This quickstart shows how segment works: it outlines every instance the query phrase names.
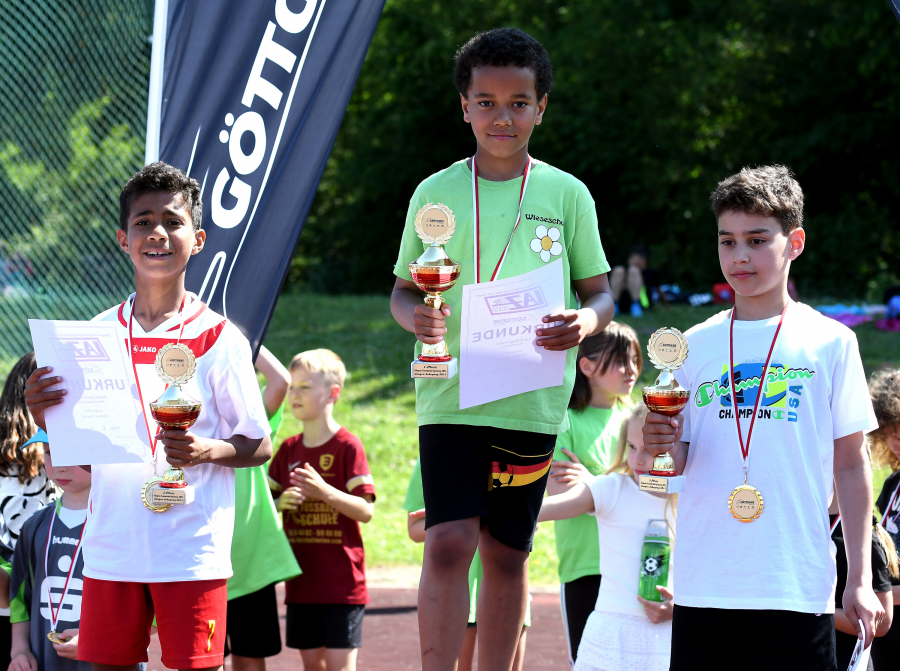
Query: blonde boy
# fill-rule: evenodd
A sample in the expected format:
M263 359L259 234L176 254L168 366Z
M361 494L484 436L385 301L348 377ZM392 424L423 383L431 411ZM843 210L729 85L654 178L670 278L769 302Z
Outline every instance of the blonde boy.
M361 440L333 420L333 409L344 387L346 370L340 357L326 348L299 353L290 363L291 383L289 401L293 415L303 423L303 433L285 440L269 467L269 478L278 509L284 511L284 529L304 574L286 582L286 646L300 649L305 668L325 668L329 671L354 671L361 638L364 607L369 601L365 580L364 550L358 523L371 520L374 510L375 488Z

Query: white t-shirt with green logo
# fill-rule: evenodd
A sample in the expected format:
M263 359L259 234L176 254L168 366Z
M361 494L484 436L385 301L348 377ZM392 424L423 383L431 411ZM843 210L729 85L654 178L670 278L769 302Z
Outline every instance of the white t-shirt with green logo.
M532 271L558 259L562 260L567 309L577 308L577 302L572 282L609 272L609 267L600 240L595 204L586 186L573 176L539 161L532 169L522 207L522 220L514 235L498 279L513 277ZM568 351L563 384L518 395L463 410L459 409L459 375L448 380L416 379L418 425L447 423L486 426L558 435L568 427L566 409L574 383L577 347ZM424 180L411 199L395 271L396 276L411 281L408 264L418 258L427 247L418 237L414 228L415 216L421 207L430 202L444 204L452 210L457 224L453 237L444 247L447 254L462 266L460 280L443 295L452 310L445 339L452 355L459 357L460 317L463 286L474 283L474 219L471 170L464 159ZM522 177L504 182L493 182L478 178L481 239L481 276L483 281L491 275L515 225L522 182ZM422 344L416 341L416 357Z
M729 494L745 480L730 389L729 350L730 310L721 312L686 332L690 351L685 365L676 372L676 379L691 392L691 401L685 410L683 440L690 444L685 470L686 486L678 501L676 604L688 607L793 611L808 613L833 613L836 572L833 543L830 537L828 507L833 493L834 439L878 428L854 332L802 303L795 303L788 306L766 376L752 435L748 480L763 496L764 509L759 518L747 524L733 518L728 507ZM778 316L768 320L734 322L735 383L742 433L746 441L760 385L760 376L779 321Z

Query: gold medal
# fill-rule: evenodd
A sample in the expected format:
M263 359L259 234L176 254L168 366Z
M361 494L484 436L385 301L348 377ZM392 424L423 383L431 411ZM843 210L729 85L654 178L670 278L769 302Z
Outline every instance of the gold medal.
M157 513L161 513L166 511L172 507L172 504L164 505L154 505L153 500L153 488L157 487L163 478L157 475L153 475L142 485L141 494L141 499L146 508L151 511Z
M754 487L745 483L734 489L729 497L728 503L730 511L734 518L741 522L748 523L753 521L759 517L763 511L764 503L762 494Z
M743 464L744 483L734 489L729 497L729 509L733 517L742 523L748 523L759 518L764 508L763 496L756 488L748 484L750 444L761 399L766 392L767 374L773 351L789 304L788 301L783 309L764 364L760 375L747 438L745 443L742 436L736 390L734 358L734 343L733 330L735 318L735 308L731 310L729 341L729 371L730 393Z
M47 638L54 644L61 644L66 643L69 639L61 639L54 629L47 634Z

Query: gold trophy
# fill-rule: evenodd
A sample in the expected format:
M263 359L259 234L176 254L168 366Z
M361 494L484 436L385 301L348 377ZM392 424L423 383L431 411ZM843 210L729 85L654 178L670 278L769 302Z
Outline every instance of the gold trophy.
M419 210L415 219L415 230L422 241L430 245L417 260L408 264L413 283L420 289L426 292L425 304L439 310L444 303L441 293L450 289L460 277L461 265L450 259L441 246L451 240L456 225L453 213L447 206L439 203L428 203ZM442 340L434 344L422 344L420 356L411 363L411 377L447 379L456 375L458 371L458 361L450 355L446 342Z
M172 429L186 430L196 422L203 404L189 397L180 387L194 375L196 367L196 358L188 346L181 343L168 343L158 350L155 362L157 374L167 384L167 388L157 400L149 404L152 417L163 430ZM183 470L179 467L169 466L162 477L156 475L154 458L154 475L144 483L142 491L142 501L147 508L154 512L164 512L176 504L190 504L194 499L194 487L187 484Z
M649 359L657 369L661 370L655 384L643 387L642 391L644 403L650 411L669 416L678 415L687 405L691 391L683 388L674 378L674 371L680 368L687 359L688 351L687 339L678 329L668 327L657 330L650 338L647 349ZM686 476L677 474L672 456L667 452L655 457L650 472L639 477L641 490L669 494L685 491Z

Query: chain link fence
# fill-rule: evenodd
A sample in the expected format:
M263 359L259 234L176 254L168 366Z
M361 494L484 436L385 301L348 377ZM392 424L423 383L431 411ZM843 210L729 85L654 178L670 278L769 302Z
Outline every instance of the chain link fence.
M152 28L153 0L0 0L0 373L4 373L17 358L32 348L28 318L87 319L124 298L132 288L131 263L118 247L115 236L118 220L118 193L125 180L143 164Z

